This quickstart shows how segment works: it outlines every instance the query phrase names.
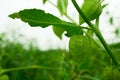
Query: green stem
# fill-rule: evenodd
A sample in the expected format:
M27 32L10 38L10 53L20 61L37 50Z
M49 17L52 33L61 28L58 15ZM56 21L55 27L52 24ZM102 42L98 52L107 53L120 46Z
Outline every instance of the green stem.
M93 28L94 26L87 18L81 10L75 0L72 0L73 5L74 5L78 12L84 19L84 20L87 24Z
M77 24L71 17L66 14L64 14L64 16L74 23Z
M64 14L65 17L74 23L77 24L71 17L66 14ZM54 3L49 0L47 0L48 2L56 8L58 9L58 8Z
M84 20L90 27L99 39L106 50L108 54L111 58L113 62L115 65L119 65L119 64L113 54L111 50L110 49L110 48L107 44L100 32L98 28L97 28L90 22L82 11L79 7L76 1L74 0L72 0L73 5L74 5L78 12Z
M82 29L91 30L90 28L86 27L78 26Z
M50 4L57 8L57 7L54 3L49 0L47 0Z
M16 68L4 69L1 70L0 75L7 72L16 71L20 70L33 69L45 69L50 70L54 70L56 69L45 67L38 66L36 65L32 65L34 66L21 67Z
M113 54L110 48L107 44L105 40L101 34L102 33L95 33L101 42L104 47L111 58L113 62L115 65L119 65L119 64Z
M99 17L97 17L96 20L96 26L99 30Z

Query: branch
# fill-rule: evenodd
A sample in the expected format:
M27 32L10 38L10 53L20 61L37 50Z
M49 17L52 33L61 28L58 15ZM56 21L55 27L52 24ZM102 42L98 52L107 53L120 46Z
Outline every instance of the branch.
M105 40L97 27L96 29L96 26L95 26L90 22L82 11L79 7L76 1L74 0L72 0L73 5L74 5L78 12L81 16L83 19L89 26L93 31L99 39L106 50L108 54L111 58L113 62L115 65L119 65L119 64L113 54L111 50L110 49L110 48L107 44Z

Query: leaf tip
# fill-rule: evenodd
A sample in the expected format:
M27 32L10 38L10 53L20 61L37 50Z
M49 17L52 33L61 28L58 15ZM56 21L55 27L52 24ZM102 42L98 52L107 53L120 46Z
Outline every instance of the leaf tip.
M19 14L18 13L14 13L9 15L8 16L13 19L18 18L19 18Z

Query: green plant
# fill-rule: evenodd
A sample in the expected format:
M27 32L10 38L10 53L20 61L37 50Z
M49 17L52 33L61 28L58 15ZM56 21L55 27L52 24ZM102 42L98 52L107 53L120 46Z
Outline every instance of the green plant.
M101 80L99 79L108 80L115 80L119 79L119 70L118 72L119 63L118 59L115 56L101 34L100 30L99 29L99 20L100 14L101 14L103 9L106 5L107 4L102 4L102 0L94 0L88 1L90 0L84 0L84 2L81 8L79 6L76 2L76 0L71 0L74 6L78 12L79 14L79 19L78 23L76 22L68 16L67 12L68 0L57 0L57 6L56 6L49 0L43 0L44 5L47 1L49 2L57 8L62 16L64 16L70 20L70 22L64 21L53 15L49 13L45 13L43 10L35 9L26 9L19 12L14 13L8 16L14 19L17 18L21 19L23 22L27 22L31 27L35 27L39 26L43 28L45 28L52 25L54 33L61 39L62 39L62 33L63 35L66 30L65 36L70 37L69 46L69 54L65 54L61 56L61 59L60 64L58 68L56 66L58 75L57 77L52 76L51 80L57 79L58 80ZM16 70L21 69L35 68L35 69L40 67L32 66L34 67L16 68L14 69ZM94 38L94 34L96 35L99 40L100 41L95 41L98 39ZM87 23L88 26L87 27L82 25L83 23ZM106 70L106 72L103 77L100 73L105 72ZM100 67L97 73L96 71L96 67ZM1 74L4 73L4 69L1 69ZM107 71L105 67L110 65L110 69L108 68L107 67ZM104 53L108 53L109 57L105 55L107 54ZM116 77L114 78L115 75L118 78L116 79ZM116 67L118 68L114 68L114 66ZM111 77L110 77L112 74L113 76ZM92 65L97 64L94 66ZM111 72L112 70L113 72L113 73ZM94 21L96 22L91 22ZM13 70L12 68L11 71ZM110 74L110 76L109 75L107 74ZM111 61L112 59L112 63Z

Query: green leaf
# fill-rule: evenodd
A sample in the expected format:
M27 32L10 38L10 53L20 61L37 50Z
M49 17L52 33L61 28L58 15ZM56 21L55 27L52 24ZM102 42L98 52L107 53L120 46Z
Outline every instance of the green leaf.
M43 4L45 4L47 0L42 0L43 2Z
M57 6L61 14L62 15L67 14L67 12L68 0L57 0Z
M83 33L83 32L80 27L81 26L77 26L76 24L68 22L63 22L63 25L61 22L61 25L56 25L56 27L59 27L65 30L66 31L67 31L65 35L68 37L70 37L74 35L82 35Z
M27 23L31 26L40 26L44 28L51 25L60 24L62 21L58 18L48 13L45 13L44 11L36 9L27 9L23 10L17 13L14 13L8 16L14 19L16 18L20 18L22 21L27 22L29 22Z
M2 75L1 77L0 75L0 80L9 80L9 77L6 75Z
M53 26L53 31L56 35L57 36L61 39L62 39L62 35L64 32L64 30L58 27Z
M76 35L81 35L82 33L82 31L79 25L78 27L77 25L73 23L67 22L61 20L57 17L51 14L47 13L46 14L43 10L33 9L26 9L19 12L15 13L14 13L8 16L14 19L17 18L21 19L23 22L27 22L30 26L35 27L35 26L39 26L43 28L53 25L53 26L58 27L64 30L65 31L67 31L66 36L71 37L69 36Z
M90 0L84 0L84 2L81 9L84 13L89 21L91 21L97 18L97 16L98 18L101 13L103 8L101 5L101 4L100 0L94 0L88 1ZM80 15L80 24L84 23L85 22Z

